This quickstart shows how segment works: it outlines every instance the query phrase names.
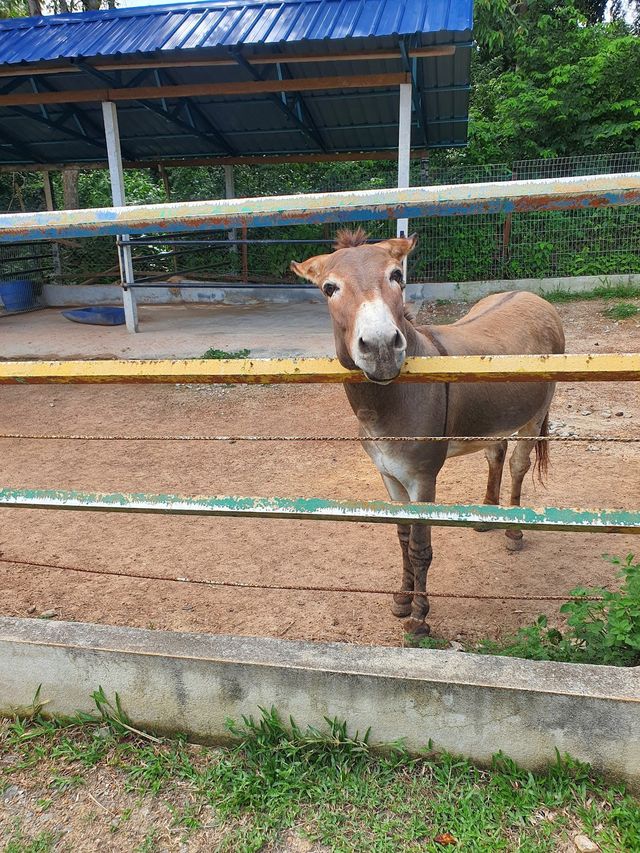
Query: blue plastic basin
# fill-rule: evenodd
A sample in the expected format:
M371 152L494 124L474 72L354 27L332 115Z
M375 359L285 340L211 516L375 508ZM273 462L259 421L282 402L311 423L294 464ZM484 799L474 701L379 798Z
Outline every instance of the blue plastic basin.
M35 300L34 289L31 281L27 280L11 280L9 281L0 281L0 298L7 312L13 312L27 310L35 305Z
M72 321L80 323L96 325L113 326L125 324L125 314L123 308L112 306L92 306L68 310L62 312L63 316Z

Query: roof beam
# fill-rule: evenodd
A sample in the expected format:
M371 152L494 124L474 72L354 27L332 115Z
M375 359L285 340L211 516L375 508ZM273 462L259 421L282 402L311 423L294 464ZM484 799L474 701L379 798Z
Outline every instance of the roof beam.
M0 128L0 147L6 146L19 156L21 162L23 162L25 153L35 163L45 164L46 160L34 152L32 148L20 138L15 136L4 128ZM17 171L14 167L11 171Z
M293 64L353 61L388 61L401 60L402 56L398 50L380 50L355 52L324 54L303 53L299 54L256 54L244 56L248 61L255 65L267 65L285 62ZM233 66L236 62L230 58L207 58L187 59L177 58L159 59L148 58L126 62L119 61L97 62L91 67L105 71L119 71L136 70L144 68L171 68ZM0 69L0 76L29 76L39 74L79 73L79 68L73 64L55 67L50 65L44 67L10 66ZM455 44L420 47L410 50L409 56L419 58L428 58L454 55L457 48L468 48L472 45L471 41Z
M73 103L68 105L62 116L55 122L51 122L50 126L70 136L82 139L89 144L100 147L106 151L106 145L103 128ZM60 92L49 81L41 79L37 82L31 78L35 88L41 87L49 93L56 93ZM68 118L73 118L79 131L72 131L64 126ZM135 152L130 148L123 148L123 154L130 160L135 159ZM31 113L28 117L35 118Z
M165 100L161 98L162 106L146 99L135 99L147 110L163 118L176 126L205 141L210 145L213 137L218 147L230 155L235 155L236 150L211 123L208 123L208 133L199 128L194 121L192 115L187 112L189 121L179 118L176 110L170 111L164 106ZM113 82L110 76L82 62L82 65L88 73L100 80L109 83ZM186 99L180 98L179 107L189 104ZM172 86L159 88L176 88Z
M223 149L228 155L236 155L238 152L228 139L196 103L185 98L178 103L184 105L186 113L191 124L197 129L203 129L214 137L219 147ZM157 71L158 76L163 75L170 85L175 85L175 82L167 71ZM201 126L198 128L198 122Z
M341 89L394 87L410 81L409 75L404 72L365 75L304 78L292 80L260 80L220 83L188 84L161 87L109 88L0 95L0 107L21 106L57 103L81 103L110 101L115 102L124 101L207 96L212 97L221 97L276 93L282 91L296 92Z
M43 118L40 114L33 113L29 109L21 107L16 107L15 110L21 115L30 120L37 122L57 131L69 137L86 143L102 150L106 152L106 144L103 138L94 138L80 132L64 126L55 120ZM46 144L52 144L56 142L63 145L63 140L47 140Z
M123 161L123 168L162 167L166 168L235 165L251 165L324 162L338 162L372 160L396 161L397 157L397 145L391 148L368 151L342 151L326 153L306 152L297 152L289 154L242 155L234 157L220 156L206 156L158 160L158 159L139 159L134 162ZM82 162L64 162L56 164L28 164L28 171L56 171L63 167L87 170L107 169L106 161L84 161ZM414 149L411 153L412 160L426 157L429 152L425 149ZM16 171L20 166L13 164L0 164L0 173ZM455 143L446 147L456 147Z
M284 92L285 90L282 84L289 81L279 80L281 81L272 81L280 84L277 90L269 92L269 100L276 105L281 112L318 147L321 151L326 152L327 148L318 130L315 126L304 121L289 107L287 103L276 94L276 91ZM240 66L246 70L253 78L256 83L264 83L263 75L256 70L239 52L234 52L234 57Z
M295 94L296 104L301 118L302 116L308 126L318 137L322 141L323 139L322 134L310 111L306 102L299 91ZM279 72L279 76L286 76L287 79L293 79L291 72L286 64L277 64L277 68ZM286 100L286 95L283 93L282 97ZM324 146L323 150L328 150Z

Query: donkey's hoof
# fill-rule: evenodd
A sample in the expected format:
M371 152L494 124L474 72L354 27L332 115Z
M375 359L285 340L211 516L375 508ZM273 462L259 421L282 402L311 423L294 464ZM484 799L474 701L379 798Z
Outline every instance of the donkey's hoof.
M481 523L473 526L473 530L476 532L482 533L487 532L491 530L491 526L487 525L489 524L483 524Z
M413 639L418 640L423 638L429 636L431 630L429 625L424 621L413 618L408 618L404 624L404 631Z
M505 541L507 550L511 552L520 552L523 548L523 534L519 531L513 531L507 530L505 534L506 538Z
M393 615L399 618L406 617L410 615L412 607L412 597L403 595L395 594L393 598L391 609Z

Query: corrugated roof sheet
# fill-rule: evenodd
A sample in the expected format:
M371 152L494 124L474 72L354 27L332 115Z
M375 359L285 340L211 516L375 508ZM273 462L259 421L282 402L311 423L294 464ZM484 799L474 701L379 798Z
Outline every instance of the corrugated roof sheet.
M461 40L469 39L472 25L472 0L310 0L285 0L281 2L231 1L207 2L65 14L35 18L13 19L0 22L0 64L41 62L80 57L99 57L151 52L266 44L272 45L308 41L435 34L461 35Z
M129 56L152 68L143 85L215 82L250 79L246 70L237 64L164 68L153 77L154 61L230 58L232 48L255 60L260 54L287 54L283 73L296 77L347 76L406 70L400 58L399 41L412 49L434 45L458 45L451 55L420 57L411 61L420 109L414 109L413 147L436 147L466 144L472 12L472 0L265 0L231 0L101 11L0 21L0 92L88 89L106 85L128 86L139 72L116 67ZM309 153L323 150L266 95L246 97L200 97L189 100L197 114L187 115L177 99L153 102L165 115L136 102L121 103L118 108L124 155L128 160L196 156ZM97 104L79 104L71 111L67 105L0 107L0 164L86 162L105 159L100 108ZM289 107L316 127L325 152L392 151L397 143L398 89L305 92L301 105L293 94L284 99ZM397 51L396 60L342 60L339 53ZM101 80L78 64L81 60L87 65L116 63ZM333 61L295 63L295 54L330 55ZM260 73L273 80L277 66L262 66L256 61ZM32 68L39 76L31 78L23 72Z

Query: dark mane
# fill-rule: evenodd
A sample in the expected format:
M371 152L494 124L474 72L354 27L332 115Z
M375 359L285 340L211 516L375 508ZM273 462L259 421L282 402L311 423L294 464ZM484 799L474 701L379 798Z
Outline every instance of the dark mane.
M368 236L366 232L361 227L354 230L348 229L340 229L337 233L334 248L336 250L345 248L356 247L366 243Z

